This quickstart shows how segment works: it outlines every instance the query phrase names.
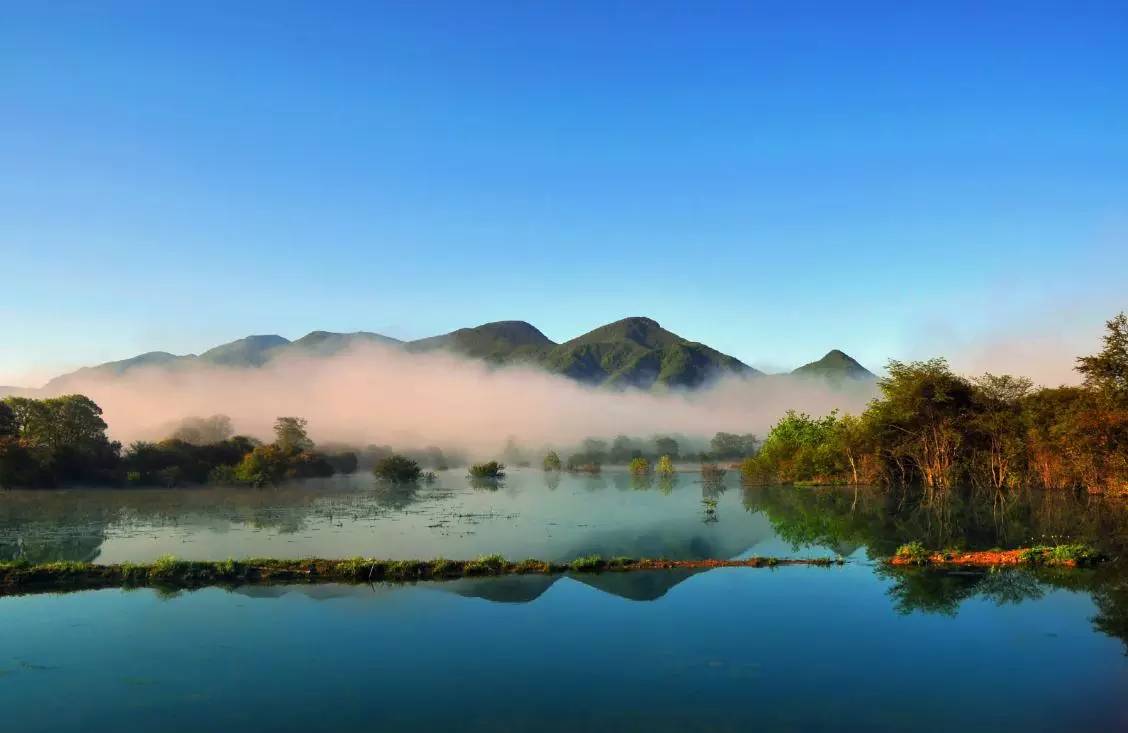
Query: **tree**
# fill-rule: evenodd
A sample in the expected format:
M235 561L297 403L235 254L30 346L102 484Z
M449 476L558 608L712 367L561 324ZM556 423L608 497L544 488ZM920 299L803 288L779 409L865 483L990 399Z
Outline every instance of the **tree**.
M0 439L7 438L16 438L18 434L18 427L15 414L11 407L5 402L0 402Z
M606 462L608 456L607 449L607 443L605 440L589 437L584 440L582 444L582 451L592 463L602 464Z
M1022 463L1027 451L1023 407L1023 401L1032 389L1032 380L1006 375L993 375L989 373L975 380L975 404L970 423L977 444L974 465L977 473L986 475L988 484L997 491L1021 481Z
M909 483L907 472L916 472L928 492L948 490L957 479L957 470L960 466L968 419L973 409L973 387L967 380L954 374L944 359L904 363L891 360L887 366L888 376L878 381L881 396L867 408L867 415L879 430L884 453L901 475L901 483Z
M674 438L667 436L659 436L654 439L654 443L657 454L661 456L666 456L676 460L679 456L679 447L678 443Z
M739 459L754 455L757 443L757 437L753 434L740 435L723 432L717 432L710 442L711 453L714 458L722 460L730 460Z
M562 463L558 454L554 451L550 450L543 459L543 467L545 471L559 471L562 467Z
M284 451L309 451L314 448L314 444L307 434L306 428L308 423L307 419L296 417L278 417L275 422L274 431L276 437L275 444Z
M205 418L201 417L192 417L184 418L170 437L195 445L203 445L222 442L234 435L230 417L220 414Z
M625 435L618 435L612 442L609 455L609 459L612 463L621 464L629 463L633 459L640 456L641 452L638 447L632 439Z
M676 470L670 455L663 455L658 459L657 470L658 474L662 476L670 476L674 474Z
M851 484L857 486L862 483L863 471L862 463L864 456L873 448L868 427L861 418L851 415L843 415L832 425L831 438L835 450L845 458L850 470Z
M1104 348L1097 355L1078 357L1076 370L1082 374L1085 387L1097 393L1115 404L1128 407L1128 317L1123 311L1106 323L1107 333L1102 337Z

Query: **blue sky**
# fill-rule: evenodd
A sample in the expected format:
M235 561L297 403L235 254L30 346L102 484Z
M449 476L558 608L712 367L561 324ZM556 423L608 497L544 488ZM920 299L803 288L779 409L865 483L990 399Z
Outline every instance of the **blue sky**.
M560 341L626 315L650 315L670 329L767 368L790 368L839 346L868 364L984 347L1002 334L1052 335L1063 352L1074 333L1092 340L1104 320L1128 303L1128 6L1121 3L620 3L602 2L26 3L6 5L0 27L0 316L4 325L0 382L34 382L66 368L157 350L193 352L248 334L365 329L410 339L492 320L523 318Z

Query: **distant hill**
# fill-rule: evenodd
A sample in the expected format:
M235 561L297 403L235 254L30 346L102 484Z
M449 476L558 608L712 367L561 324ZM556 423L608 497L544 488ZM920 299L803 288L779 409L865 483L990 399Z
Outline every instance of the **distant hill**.
M854 359L840 350L835 349L829 352L819 360L806 364L790 372L793 376L819 378L831 381L856 380L875 380L876 376Z
M529 362L539 362L555 344L536 328L525 321L498 321L471 328L464 328L445 334L418 340L407 343L406 348L413 352L424 352L442 349L499 364L522 361Z
M492 322L406 343L377 333L362 331L347 333L315 331L293 341L278 335L253 335L214 347L198 355L179 355L156 351L83 369L52 379L44 390L55 393L66 390L68 382L84 376L116 376L141 367L175 369L198 363L253 369L285 355L302 355L316 358L327 357L358 344L377 344L401 348L414 354L444 350L498 366L519 364L535 366L586 384L619 388L632 387L644 389L696 388L719 376L730 375L760 377L763 373L726 354L662 328L656 321L645 317L630 317L605 325L560 344L553 341L528 322L516 320ZM835 349L821 359L793 370L791 376L822 379L836 384L849 380L872 380L876 377L851 357ZM0 388L15 391L19 388Z

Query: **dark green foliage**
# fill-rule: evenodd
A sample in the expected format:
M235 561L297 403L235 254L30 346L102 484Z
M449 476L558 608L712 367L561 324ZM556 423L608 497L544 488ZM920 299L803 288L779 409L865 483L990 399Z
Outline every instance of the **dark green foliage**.
M206 483L216 470L222 467L232 470L258 445L257 441L243 436L236 436L227 440L199 446L179 439L168 439L158 443L136 442L129 446L122 457L122 466L131 484L173 487L189 483Z
M879 381L880 394L860 417L831 415L821 418L791 412L772 429L758 454L741 464L745 480L754 483L876 483L899 486L920 486L929 494L947 492L962 482L1002 492L1027 486L1051 489L1083 489L1093 493L1128 494L1128 394L1124 390L1124 375L1128 373L1128 322L1122 314L1109 321L1102 353L1077 360L1086 386L1034 389L1028 379L988 374L973 381L953 373L944 359L907 363L889 362L887 376Z
M738 460L755 455L758 445L757 435L751 434L738 435L719 431L712 439L710 443L710 456L716 460Z
M422 472L417 462L401 455L395 454L381 459L375 464L373 472L379 479L394 483L407 483L419 480Z
M82 395L67 395L41 400L10 396L4 400L5 435L0 437L0 486L49 486L78 481L109 482L114 480L120 452L120 444L109 441L105 433L107 426L101 416L102 411L93 401Z
M325 459L333 469L334 473L343 474L351 474L356 472L358 467L358 458L356 453L351 451L344 451L336 453L326 454Z
M470 467L468 473L470 478L485 479L501 479L505 477L505 465L495 461L489 461L489 462L473 464Z

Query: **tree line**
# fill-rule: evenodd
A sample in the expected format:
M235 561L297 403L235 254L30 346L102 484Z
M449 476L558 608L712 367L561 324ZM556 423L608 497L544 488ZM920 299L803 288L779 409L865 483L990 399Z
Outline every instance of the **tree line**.
M356 471L358 460L355 452L319 452L308 434L306 420L296 417L279 417L274 424L274 440L266 443L246 436L231 435L230 422L225 416L188 419L170 438L157 442L137 441L124 450L119 442L109 440L100 407L84 395L68 395L45 399L10 397L0 401L0 487L46 488L70 484L175 486L206 483L255 486L275 485L287 480L327 476Z
M772 428L756 455L741 462L744 480L755 483L875 484L889 486L919 486L927 493L944 492L961 483L1001 491L1022 487L1081 489L1094 493L1128 493L1128 318L1122 313L1107 322L1101 352L1077 359L1076 369L1082 377L1082 385L1035 389L1031 381L1021 377L987 374L974 379L960 376L942 359L904 363L892 360L879 384L879 394L862 414L818 417L791 411Z

